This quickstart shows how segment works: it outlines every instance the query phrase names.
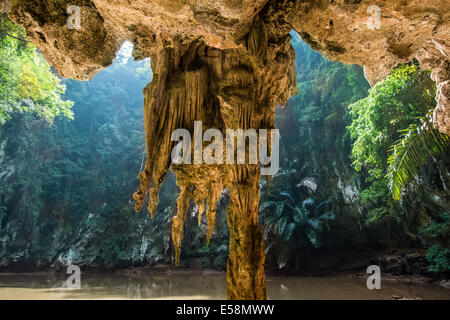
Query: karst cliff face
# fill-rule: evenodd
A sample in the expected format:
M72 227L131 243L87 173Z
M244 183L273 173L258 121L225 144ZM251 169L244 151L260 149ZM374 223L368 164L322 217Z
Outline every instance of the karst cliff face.
M134 58L151 57L154 79L145 89L145 122L148 158L144 171L139 176L141 184L135 195L136 209L140 210L149 193L149 210L152 215L156 212L159 188L170 166L175 173L181 191L178 201L178 213L173 222L173 241L178 255L188 206L191 197L199 205L199 215L205 211L209 225L209 235L214 232L215 211L222 189L229 188L231 201L226 215L230 231L230 252L227 277L228 297L232 299L265 299L264 246L258 224L258 212L260 169L258 165L244 164L210 165L205 163L193 165L171 165L171 150L175 144L169 140L174 129L183 128L194 134L194 121L202 121L204 129L270 129L274 127L274 111L278 104L283 105L296 90L294 66L294 52L290 43L289 31L295 30L316 50L333 60L364 65L367 79L373 84L384 78L396 64L417 59L423 68L430 69L438 87L437 98L439 105L435 112L435 125L444 133L450 134L449 74L450 36L450 3L446 0L399 1L395 0L306 0L302 1L222 0L211 1L149 0L29 0L13 2L10 17L25 27L30 37L62 76L86 80L111 63L122 43L127 40L134 42ZM72 4L80 7L80 29L68 29L66 23L70 15L66 10Z

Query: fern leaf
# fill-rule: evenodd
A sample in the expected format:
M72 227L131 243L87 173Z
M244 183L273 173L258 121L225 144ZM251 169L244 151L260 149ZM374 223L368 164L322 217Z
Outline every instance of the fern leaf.
M423 165L427 163L430 158L434 158L444 151L448 149L450 145L450 141L448 136L441 133L433 127L431 114L432 110L425 117L419 118L420 124L413 124L407 129L402 131L404 136L393 146L388 150L391 154L388 159L388 173L386 177L389 179L392 196L395 200L399 200L404 189L419 172Z

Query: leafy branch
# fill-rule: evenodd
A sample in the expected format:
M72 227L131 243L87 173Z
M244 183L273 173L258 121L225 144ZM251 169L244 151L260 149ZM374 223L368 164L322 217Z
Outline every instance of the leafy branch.
M432 114L433 110L430 110L426 116L417 118L419 123L412 124L406 129L401 131L403 134L401 139L389 149L390 155L388 159L388 173L386 177L389 179L393 199L399 200L404 189L419 172L423 165L427 163L430 159L438 156L450 146L450 140L448 136L441 133L433 127L432 120Z

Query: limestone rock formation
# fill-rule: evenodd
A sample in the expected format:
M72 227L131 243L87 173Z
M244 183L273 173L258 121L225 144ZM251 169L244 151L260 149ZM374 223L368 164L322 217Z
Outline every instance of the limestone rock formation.
M135 44L135 58L144 58L160 52L162 48L177 47L177 43L187 43L200 39L207 45L221 50L240 47L253 24L254 17L263 10L270 11L267 16L274 22L280 33L285 32L284 28L294 29L315 49L331 59L364 65L367 77L372 84L382 79L399 63L406 62L416 58L421 62L423 68L431 69L433 78L438 84L438 107L435 114L435 124L447 135L450 131L449 81L450 13L448 0L415 0L409 1L387 0L307 0L287 1L247 0L243 1L221 0L217 1L181 0L134 1L122 0L32 0L15 2L10 16L26 28L30 37L38 46L62 76L83 79L90 78L102 68L111 63L121 43L127 39ZM69 5L78 5L81 9L81 30L70 30L65 26L69 15L66 10Z
M11 5L9 1L10 0L0 0L0 13L5 12L9 12L11 7Z
M443 133L450 134L450 106L449 102L450 86L449 80L450 70L449 62L450 56L450 2L446 0L380 1L364 0L360 1L340 0L330 1L299 1L285 18L302 37L307 42L315 49L331 60L337 60L350 64L358 64L364 66L367 79L373 85L384 78L396 64L409 62L415 58L419 61L423 69L432 69L432 79L436 81L438 89L437 96L438 106L434 115L435 124Z
M199 216L206 210L210 236L214 231L216 205L223 188L229 188L231 200L227 215L230 232L230 252L227 277L228 297L232 299L265 299L264 246L258 224L258 211L260 168L256 165L245 164L225 165L171 165L171 151L174 143L169 140L173 129L184 128L193 134L195 120L203 121L204 129L271 129L274 125L274 112L277 105L284 104L295 91L294 52L290 43L289 31L295 30L315 49L331 59L364 65L368 80L373 84L382 79L398 64L417 58L423 67L431 70L438 87L437 97L439 105L435 113L435 124L444 133L450 134L449 73L450 38L449 33L450 16L448 0L285 0L281 1L269 0L170 0L28 0L14 2L10 17L25 27L30 38L41 50L62 76L86 80L112 62L119 47L126 40L133 42L135 59L151 57L153 80L144 90L145 100L144 111L148 158L144 171L139 175L141 186L134 196L138 211L143 205L145 197L149 193L149 210L152 215L156 212L159 188L170 166L175 172L181 191L178 201L178 213L172 222L173 238L178 258L187 208L191 197L199 205ZM66 24L72 13L66 10L72 4L80 7L80 29L69 29Z

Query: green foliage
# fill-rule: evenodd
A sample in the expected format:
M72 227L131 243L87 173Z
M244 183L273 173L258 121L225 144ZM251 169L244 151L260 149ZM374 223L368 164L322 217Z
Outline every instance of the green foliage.
M444 272L450 270L450 212L444 212L439 215L438 219L427 224L421 227L420 234L426 239L428 243L432 244L428 249L426 258L429 263L429 271L434 272Z
M276 126L281 131L281 167L277 175L271 178L271 194L269 195L266 188L262 189L261 203L259 208L268 258L280 267L297 267L306 261L299 261L305 250L314 250L321 247L328 226L342 206L336 206L338 197L335 193L337 181L333 171L337 170L346 171L339 165L348 163L348 154L350 150L350 141L346 127L349 123L347 106L352 103L366 96L370 86L365 79L362 68L355 65L351 66L329 61L313 50L295 33L291 33L296 54L296 68L299 94L290 99L287 108L276 113ZM322 190L311 191L297 184L307 177L313 177L319 185L322 180L333 185L324 185Z
M435 221L428 224L422 227L420 231L423 236L437 239L441 241L450 240L450 212L444 212L439 215L439 221Z
M287 262L291 261L298 247L308 242L315 248L319 248L322 243L322 234L325 228L329 229L329 222L335 218L334 214L330 210L330 202L326 200L318 202L302 191L295 187L294 182L297 172L291 169L283 169L277 175L277 179L282 179L289 182L284 185L285 189L276 188L271 191L270 195L264 194L260 204L259 211L264 228L263 233L263 237L266 242L266 252L272 249L278 252L278 264L279 268L283 268L287 266Z
M441 133L433 127L432 119L433 109L431 109L427 115L418 119L419 123L412 124L406 129L401 131L404 133L401 139L388 150L392 153L388 159L388 176L392 193L393 199L400 200L402 192L411 180L420 173L420 169L432 158L438 157L441 153L448 149L450 145L450 140L448 136Z
M348 128L353 139L352 155L354 168L359 171L364 167L368 168L368 172L378 178L383 178L386 165L387 153L390 145L399 138L399 131L406 128L420 117L427 113L431 106L435 105L435 85L429 77L429 72L421 71L414 65L403 65L392 71L387 78L376 85L369 91L369 96L349 106L353 121Z
M42 55L31 42L27 42L25 31L20 27L16 25L7 18L6 14L0 14L0 125L10 119L13 113L33 113L51 123L55 117L61 116L73 119L73 113L71 110L73 102L61 98L66 89L59 78L52 72L50 67Z
M336 161L347 162L347 158L350 142L346 127L349 123L347 106L352 103L366 96L370 86L366 80L361 66L345 65L341 63L329 61L321 56L318 52L313 51L296 33L292 32L292 41L296 54L295 67L296 65L298 94L290 99L286 109L276 114L276 126L282 131L281 138L281 145L282 151L286 156L281 159L283 167L289 167L289 162L297 161L303 165L314 159L316 168L329 166L329 162Z
M0 246L0 254L2 261L15 256L37 256L41 263L62 258L57 255L67 252L68 248L75 252L81 261L104 267L115 267L152 256L145 248L152 246L155 257L163 254L165 242L160 237L154 236L155 241L160 241L162 248L153 245L145 236L157 221L151 222L148 215L134 213L131 196L137 187L137 176L145 154L142 105L143 100L142 89L149 81L151 76L149 61L129 62L119 59L109 68L99 73L93 80L83 82L71 80L63 81L68 88L64 98L75 101L73 122L66 119L55 119L52 126L28 113L12 113L11 118L0 129L0 205L4 212L0 229L0 236L4 240ZM142 247L144 251L135 253L133 246L142 242L149 244ZM24 235L16 239L12 238L13 233ZM161 202L167 206L164 195ZM135 71L145 69L147 73ZM164 233L166 229L158 231Z
M441 244L435 244L428 249L427 253L426 258L430 265L429 267L429 271L434 272L441 272L450 270L450 251L448 248L444 248Z
M393 203L390 196L389 182L386 177L387 171L388 151L390 146L401 138L401 131L411 125L419 122L418 118L426 114L430 108L435 105L435 83L430 79L429 72L420 70L417 66L413 65L403 65L393 70L387 78L376 85L369 92L369 96L349 106L349 110L353 120L348 129L353 140L351 154L354 168L358 171L366 171L369 175L366 180L367 184L361 195L362 204L368 208L368 217L367 222L373 222L386 215L398 216L400 210L397 204Z

